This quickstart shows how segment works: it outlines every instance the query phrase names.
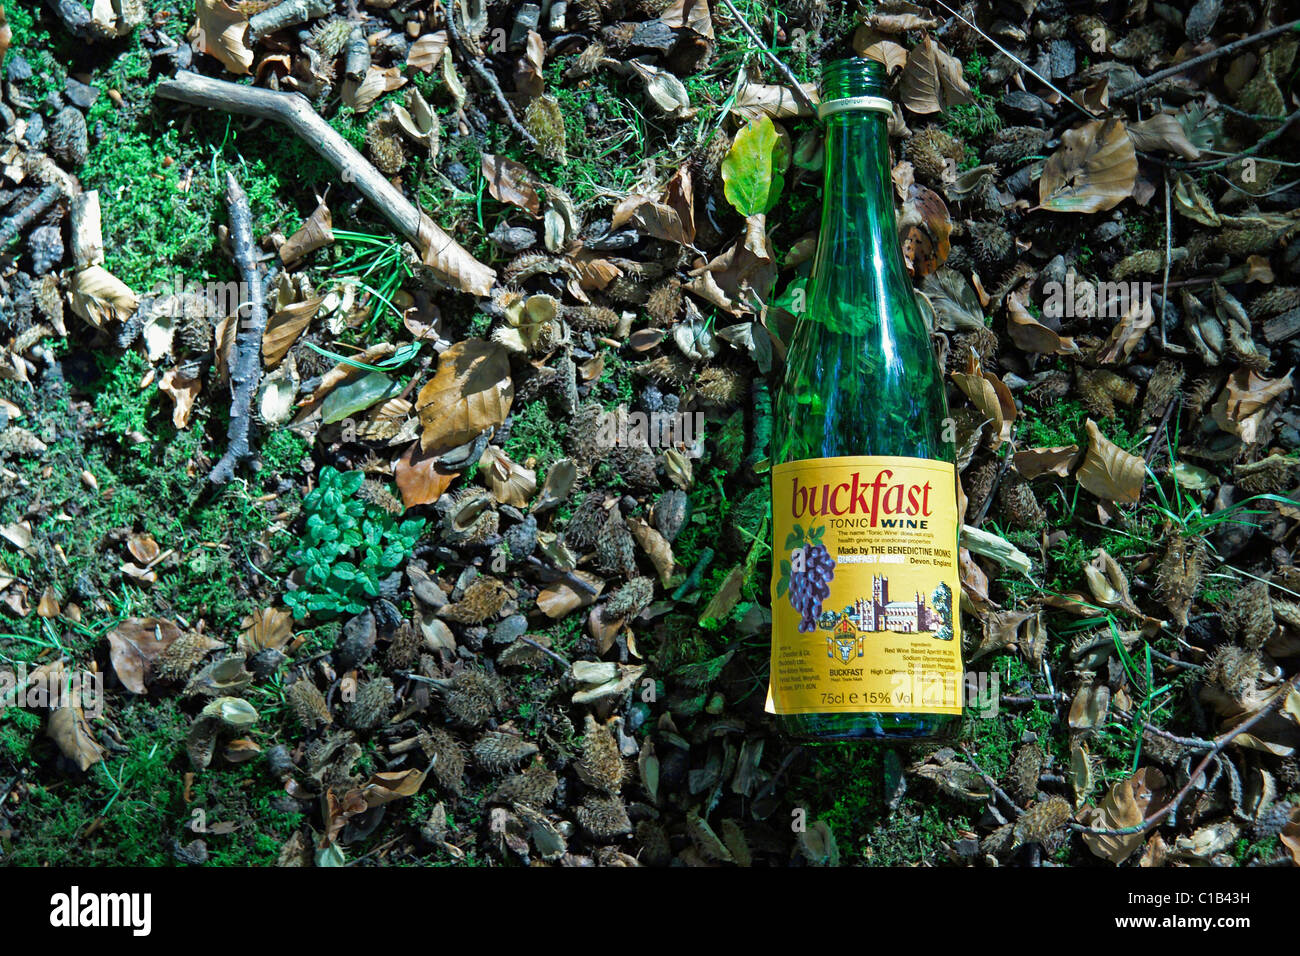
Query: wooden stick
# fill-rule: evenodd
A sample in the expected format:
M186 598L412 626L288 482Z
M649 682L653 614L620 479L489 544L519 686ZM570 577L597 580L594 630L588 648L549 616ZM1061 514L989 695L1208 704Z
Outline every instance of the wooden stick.
M732 16L764 55L773 63L791 87L793 95L813 116L817 116L817 106L810 98L800 82L789 67L775 55L730 0L721 0Z
M253 393L261 376L261 344L267 321L265 296L252 233L252 216L247 195L232 173L227 172L225 196L230 217L230 236L235 260L247 298L236 312L237 317L247 306L247 312L239 322L231 379L232 401L228 431L228 446L224 455L209 473L208 480L214 484L224 484L232 478L237 465L251 457L249 442Z
M518 120L496 77L485 67L458 30L455 19L455 13L451 0L447 0L444 11L449 35L461 52L463 58L474 73L490 90L506 117L507 121L519 136L533 148L537 148L537 140Z
M424 264L450 285L477 296L489 296L497 273L477 260L410 201L335 130L318 115L302 94L274 91L210 78L191 72L181 72L173 79L160 83L157 92L162 98L198 106L283 122L341 173L344 181L353 183L400 233L413 242L422 253Z
M1300 29L1300 20L1294 20L1286 24L1238 40L1160 71L1111 95L1113 101L1120 101L1130 98L1153 85L1167 78L1283 33Z

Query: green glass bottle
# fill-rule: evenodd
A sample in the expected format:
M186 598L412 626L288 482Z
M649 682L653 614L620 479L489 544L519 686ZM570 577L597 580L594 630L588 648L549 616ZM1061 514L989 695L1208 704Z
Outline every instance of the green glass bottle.
M884 69L874 61L856 58L831 62L824 68L820 114L827 122L822 223L804 309L797 317L774 417L772 468L773 518L772 657L768 704L786 735L812 741L932 737L947 732L960 718L962 698L955 456L942 378L903 258L894 213L887 127L890 110Z

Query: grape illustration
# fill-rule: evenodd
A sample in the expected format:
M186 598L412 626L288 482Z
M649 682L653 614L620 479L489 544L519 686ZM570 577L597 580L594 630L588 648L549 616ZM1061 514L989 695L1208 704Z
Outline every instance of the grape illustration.
M789 595L790 604L801 616L799 630L804 633L815 631L823 603L830 595L829 584L833 577L834 562L825 546L818 544L806 544L792 552L792 559L802 551L803 569L790 572Z

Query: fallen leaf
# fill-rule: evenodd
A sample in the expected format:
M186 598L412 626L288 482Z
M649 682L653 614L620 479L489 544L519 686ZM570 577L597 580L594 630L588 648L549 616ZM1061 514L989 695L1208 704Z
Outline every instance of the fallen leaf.
M627 61L627 65L643 82L649 99L659 111L669 116L680 116L690 108L690 96L684 84L672 73L665 69L647 64L634 59Z
M394 477L404 505L407 509L425 504L431 504L437 501L455 479L460 476L460 472L440 470L437 465L437 455L422 453L419 442L413 442L394 465Z
M499 502L519 508L526 508L530 500L537 490L536 472L513 462L499 447L487 445L479 461L479 471L493 496Z
M293 345L319 311L321 305L325 299L324 295L293 303L277 311L268 318L262 341L263 363L268 370L277 367Z
M714 28L707 0L674 0L660 16L660 21L670 28L677 29L688 29L699 36L709 40L715 40Z
M758 312L759 302L766 302L776 278L776 267L769 240L765 236L762 255L755 254L751 245L743 240L738 241L712 260L692 270L686 288L707 301L735 315Z
M1194 160L1200 158L1201 152L1188 138L1185 131L1175 116L1168 113L1159 113L1143 121L1129 124L1128 130L1136 149L1147 151L1164 150L1187 160Z
M797 96L789 86L781 85L753 83L746 80L736 95L732 110L746 120L754 120L766 115L774 120L813 115L812 111L806 106L804 100ZM805 83L800 87L809 101L815 106L820 101L816 83Z
M101 266L91 266L75 273L70 284L70 305L74 312L97 328L102 328L107 321L126 321L138 308L139 300L131 289Z
M1013 453L1013 464L1018 474L1028 481L1049 473L1066 478L1078 461L1079 446L1073 444L1066 446L1043 447L1023 450Z
M1145 477L1146 468L1144 459L1128 453L1107 439L1092 420L1088 418L1086 425L1090 442L1082 464L1075 476L1079 484L1102 500L1130 504L1138 500Z
M1115 784L1099 806L1085 808L1078 813L1079 822L1091 828L1122 829L1139 825L1148 816L1160 809L1166 794L1167 781L1159 769L1152 767L1143 767L1130 777ZM1097 856L1115 864L1121 863L1145 842L1145 832L1139 832L1117 836L1085 833L1082 838L1086 846Z
M247 14L221 0L197 0L197 20L189 35L196 40L199 51L217 58L231 73L249 75L255 52L248 46L249 27Z
M1063 352L1077 352L1072 339L1063 336L1039 322L1029 311L1017 292L1007 296L1007 311L1008 315L1007 332L1014 343L1025 351L1046 354L1055 354Z
M406 65L407 69L418 69L426 73L432 73L441 59L448 46L448 34L446 30L441 30L433 33L423 35L411 44L407 54Z
M977 293L968 281L960 273L945 267L925 276L920 289L929 299L938 321L939 328L948 332L971 331L985 328L985 316Z
M538 595L536 601L537 607L553 620L563 617L572 611L593 604L603 589L605 582L594 574L582 571L572 571L569 575L587 584L591 588L576 588L563 579L547 586Z
M334 239L332 228L332 215L327 205L322 200L302 226L280 245L278 252L284 265L291 266L309 253L332 243Z
M1122 363L1128 360L1154 322L1155 316L1149 297L1135 294L1130 302L1127 311L1114 328L1098 355L1097 360L1102 363Z
M783 171L789 166L790 156L788 136L784 136L768 116L750 122L739 130L721 164L721 170L726 198L741 216L747 217L768 212L776 205L784 185Z
M543 188L541 183L528 168L512 160L484 152L481 157L481 169L490 194L494 199L521 209L536 217L541 217L542 202L541 195Z
M197 377L187 377L175 368L165 373L159 383L160 390L170 398L174 405L172 419L173 425L179 430L184 430L188 425L194 403L202 388L202 381Z
M1009 440L1013 424L1018 414L1014 398L1009 389L1002 381L992 374L983 370L975 351L970 349L966 372L952 372L951 376L960 389L965 393L977 410L992 423L992 448L997 449L1003 441Z
M1112 119L1092 121L1062 134L1062 147L1048 158L1039 181L1040 208L1060 212L1091 213L1111 209L1132 194L1137 180L1137 159L1133 144L1122 121Z
M920 44L911 50L899 80L899 99L903 106L917 114L927 114L947 111L952 105L973 103L970 89L962 75L962 66L959 60L947 53L941 46L926 35Z
M452 346L441 354L436 375L419 392L415 405L423 428L421 447L426 451L443 451L473 440L485 429L501 425L509 414L514 394L508 353L502 346L479 339L468 339Z
M293 639L292 614L282 608L268 607L254 612L243 619L238 644L239 649L250 657L263 650L270 649L278 650L284 647Z
M1253 443L1260 440L1260 429L1268 409L1275 400L1291 389L1293 370L1281 378L1269 379L1262 377L1252 369L1243 367L1238 369L1230 375L1225 386L1211 410L1214 421L1222 430L1238 436L1244 443Z
M666 185L661 199L638 194L628 195L615 206L610 227L616 231L629 223L648 236L688 245L694 242L695 234L693 186L688 166L682 165Z
M107 637L110 647L110 661L118 678L127 689L136 694L146 694L146 685L152 673L153 664L170 645L182 635L179 627L173 622L157 618L128 618L108 633Z
M103 751L96 741L81 708L73 706L64 706L51 709L48 721L47 734L56 744L64 756L71 760L84 772L103 758Z
M371 65L360 82L350 78L345 79L341 94L342 101L357 113L365 113L382 94L401 88L408 82L398 66L383 68Z

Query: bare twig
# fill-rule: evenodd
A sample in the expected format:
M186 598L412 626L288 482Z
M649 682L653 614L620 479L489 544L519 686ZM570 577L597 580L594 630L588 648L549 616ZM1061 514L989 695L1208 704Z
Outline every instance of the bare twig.
M560 664L567 670L571 667L570 663L560 655L549 648L526 636L521 636L518 640L542 652L556 661Z
M446 0L445 11L448 33L461 52L464 60L477 77L489 88L512 128L531 147L536 148L538 144L536 139L518 120L496 77L485 67L465 40L456 25L455 14L451 0Z
M495 271L475 259L407 198L318 114L301 94L275 91L223 81L186 71L158 85L157 93L161 97L193 105L274 120L288 125L302 140L343 174L392 224L422 252L424 264L445 281L465 292L480 296L489 296L496 277Z
M261 345L267 322L265 294L252 233L252 216L247 195L233 174L228 172L225 193L230 222L230 235L234 258L247 299L236 314L244 313L239 322L231 374L232 401L228 431L228 446L225 453L207 476L212 484L224 484L232 478L236 467L251 456L249 439L253 393L261 376Z
M0 250L18 237L20 233L45 212L64 194L59 185L47 185L34 199L21 209L0 223Z
M733 18L738 22L742 29L758 47L761 52L772 62L789 84L796 99L800 101L801 105L815 116L817 112L817 106L807 94L799 80L788 66L777 57L733 4L732 0L722 0Z
M1276 36L1286 32L1300 29L1300 20L1294 20L1286 24L1241 39L1159 71L1111 95L1112 101L1121 101L1132 97L1162 80Z
M1120 836L1141 833L1155 826L1175 810L1190 791L1194 783L1214 758L1226 748L1231 741L1254 726L1276 710L1297 687L1300 673L1284 684L1257 713L1231 730L1215 738L1210 749L1189 776L1188 780L1169 803L1137 824L1129 827L1114 829L1099 827L1089 827L1076 823L1071 823L1070 828L1081 833L1109 836Z
M1096 118L1097 114L1075 100L1049 80L995 40L976 24L940 0L935 0L941 7L968 27L976 32L999 51L1037 79L1054 92L1090 118Z
M1187 163L1187 167L1200 172L1206 172L1225 168L1236 162L1252 156L1260 150L1278 138L1292 126L1300 117L1300 109L1288 115L1284 121L1275 129L1263 135L1251 146L1216 161Z

